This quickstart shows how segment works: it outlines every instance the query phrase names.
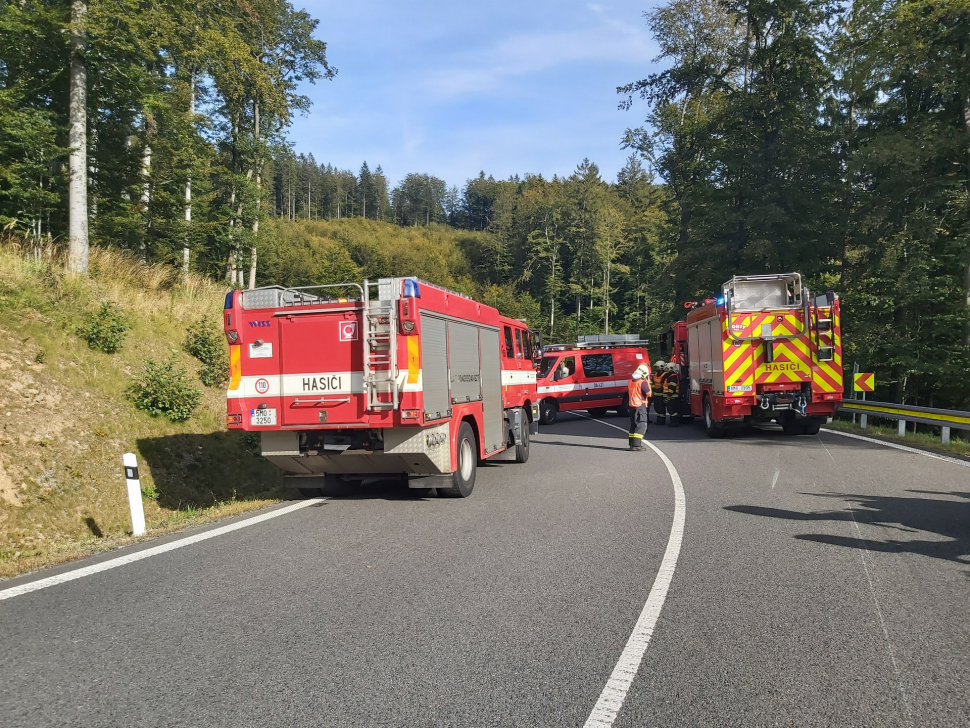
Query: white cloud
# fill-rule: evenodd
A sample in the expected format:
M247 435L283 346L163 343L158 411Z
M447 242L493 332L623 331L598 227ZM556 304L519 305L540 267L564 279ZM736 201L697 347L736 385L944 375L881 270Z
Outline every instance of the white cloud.
M657 48L642 25L616 21L605 16L601 5L594 4L586 6L598 17L594 24L587 29L510 36L487 50L464 54L451 68L430 74L427 80L428 89L440 99L448 99L464 95L491 92L503 88L510 79L536 73L571 63L593 62L648 63L657 55Z

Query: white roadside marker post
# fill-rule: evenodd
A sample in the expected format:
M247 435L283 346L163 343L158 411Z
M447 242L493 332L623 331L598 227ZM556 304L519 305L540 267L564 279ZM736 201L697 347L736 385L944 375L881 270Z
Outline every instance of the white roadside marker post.
M941 438L942 444L950 444L951 428L947 426L942 426Z
M123 460L133 531L133 535L137 537L146 534L145 520L136 455L132 453L124 453Z
M906 436L906 421L901 418L898 422L898 436L902 438Z

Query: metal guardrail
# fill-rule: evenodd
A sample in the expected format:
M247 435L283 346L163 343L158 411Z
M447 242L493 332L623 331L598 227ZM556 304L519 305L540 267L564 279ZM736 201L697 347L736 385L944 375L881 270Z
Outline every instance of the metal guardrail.
M905 436L905 423L909 421L940 426L942 430L942 443L949 443L951 428L970 430L970 412L955 410L940 409L856 399L858 400L843 400L840 411L862 414L861 426L865 429L867 424L867 417L872 416L899 420L899 436Z

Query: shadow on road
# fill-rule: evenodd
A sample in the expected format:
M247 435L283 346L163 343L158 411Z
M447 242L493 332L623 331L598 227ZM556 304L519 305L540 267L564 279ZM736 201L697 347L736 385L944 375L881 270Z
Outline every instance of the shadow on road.
M137 439L137 447L151 480L142 476L142 487L154 485L158 504L165 509L180 510L204 507L231 500L248 500L270 497L281 494L282 480L275 466L260 457L258 434L254 437L249 433L221 431L207 434L189 433Z
M906 492L962 498L967 502L938 498L832 494L816 495L820 497L844 500L844 509L805 512L746 505L728 506L725 510L750 515L800 521L821 521L850 522L854 520L860 524L885 529L887 537L882 540L827 534L802 534L794 537L801 540L858 549L862 548L877 552L910 553L957 562L963 565L970 565L970 493L960 492L941 493L914 490ZM939 539L925 538L929 534L935 534Z

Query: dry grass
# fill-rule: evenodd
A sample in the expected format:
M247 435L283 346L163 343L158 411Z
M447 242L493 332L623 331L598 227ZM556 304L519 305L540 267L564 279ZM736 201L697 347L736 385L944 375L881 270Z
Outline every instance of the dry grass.
M187 423L176 424L135 411L123 393L146 359L174 356L194 375L200 364L181 351L187 325L203 316L219 316L225 289L197 276L183 277L167 266L149 265L122 251L92 249L89 278L64 274L62 251L52 246L37 248L9 240L0 241L0 364L0 522L0 576L7 576L122 544L130 540L130 524L120 455L128 451L139 456L150 534L164 532L260 506L277 496L280 481L275 469L256 455L252 439L224 430L225 394L220 388L203 388L203 404ZM104 301L113 301L133 325L119 353L110 355L90 350L74 333L83 314L96 309Z

